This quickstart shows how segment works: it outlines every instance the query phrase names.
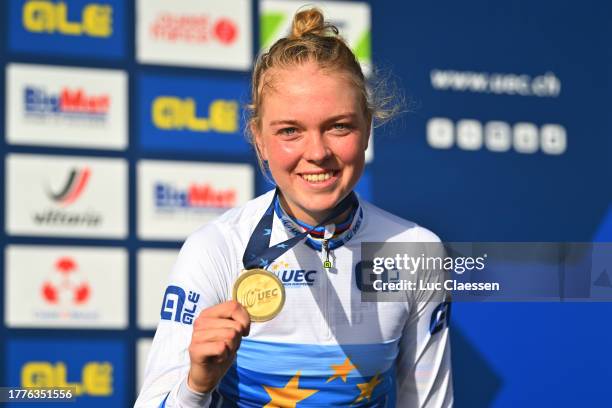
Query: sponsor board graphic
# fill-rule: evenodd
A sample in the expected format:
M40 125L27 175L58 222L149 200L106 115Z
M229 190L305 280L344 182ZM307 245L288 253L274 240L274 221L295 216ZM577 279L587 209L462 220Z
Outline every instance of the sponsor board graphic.
M428 145L435 149L450 149L456 145L460 150L473 151L484 149L493 152L505 152L512 151L523 154L532 154L539 151L548 155L561 155L565 153L567 148L567 134L565 129L562 125L554 124L545 124L538 128L535 124L527 122L520 122L513 125L502 121L490 121L483 125L480 121L472 119L460 119L456 124L450 119L436 117L429 120L426 127L426 137Z
M248 90L248 82L243 79L219 78L186 78L144 75L139 79L140 109L140 145L144 150L157 151L176 151L231 154L232 155L252 155L252 148L244 137L243 113L242 109Z
M127 252L121 248L61 247L47 246L8 246L5 251L5 299L6 323L9 327L94 328L126 328L128 321L128 300L127 283L128 277Z
M6 214L6 230L8 234L19 235L112 238L125 238L127 234L127 163L122 159L109 159L85 157L18 154L9 154L6 159Z
M7 93L6 115L7 119L6 132L7 142L11 144L40 145L121 150L126 148L128 143L127 126L127 74L123 71L20 64L9 64L6 69Z
M324 1L320 2L307 3L323 10L325 17L339 29L340 34L348 43L362 66L364 74L368 75L371 71L371 33L370 6L364 2L352 2ZM276 41L289 33L293 17L296 11L304 6L304 2L289 0L263 0L260 4L260 42L262 49L268 49Z
M149 338L141 338L137 340L136 349L137 360L136 371L137 369L136 378L136 394L138 395L143 385L146 366L147 361L149 353L151 349L153 339Z
M179 252L178 250L165 250L143 249L138 252L137 261L138 290L137 305L137 320L139 328L144 329L155 329L160 319L160 306L161 306L168 279Z
M137 165L138 184L137 188L138 204L138 235L141 239L184 240L188 234L194 231L205 223L215 218L230 208L241 205L253 197L254 172L250 165L159 161L140 161Z
M217 2L194 0L176 0L171 2L164 0L138 0L136 17L137 49L137 60L142 63L146 63L242 70L249 70L252 62L252 45L251 4L250 0L234 0L230 2Z
M12 51L34 53L48 55L56 55L79 56L97 58L119 58L124 56L125 52L124 9L125 5L122 0L74 0L68 1L46 0L9 0L9 17L7 18L9 27L9 47Z
M7 341L5 353L6 374L5 385L14 388L60 388L71 387L75 390L76 401L68 404L72 407L118 407L124 405L126 395L127 367L126 363L127 359L124 344L118 341L87 340L80 341L48 339L40 340L22 340L12 339ZM66 406L66 403L47 402L44 406L55 407ZM26 404L18 403L10 406L39 406L39 403Z

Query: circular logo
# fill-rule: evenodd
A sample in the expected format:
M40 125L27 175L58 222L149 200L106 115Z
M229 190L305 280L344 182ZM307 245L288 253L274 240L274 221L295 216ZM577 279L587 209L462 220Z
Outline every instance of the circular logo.
M231 20L223 18L216 22L213 29L216 37L222 44L228 45L232 43L235 39L237 35L237 28L235 24Z
M276 316L281 310L284 304L285 298L284 286L281 282L274 274L262 269L254 269L243 272L236 281L233 288L233 299L237 301L246 309L250 316L252 321L258 322L262 322L270 320Z

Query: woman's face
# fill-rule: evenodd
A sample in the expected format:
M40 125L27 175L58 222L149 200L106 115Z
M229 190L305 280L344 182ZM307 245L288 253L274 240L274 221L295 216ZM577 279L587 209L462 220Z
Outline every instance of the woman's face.
M368 142L370 125L363 112L358 92L345 74L322 69L313 61L285 69L276 69L266 74L271 81L264 91L260 128L253 130L262 159L267 161L273 177L281 192L284 206L294 217L311 224L316 224L322 221L329 213L355 186L364 168L364 155Z

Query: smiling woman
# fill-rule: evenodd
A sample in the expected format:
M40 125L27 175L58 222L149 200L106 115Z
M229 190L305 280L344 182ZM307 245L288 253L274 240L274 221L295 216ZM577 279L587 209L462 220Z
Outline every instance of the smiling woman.
M162 316L148 362L145 382L136 406L225 407L343 407L355 405L366 407L447 407L453 404L448 325L449 304L431 297L431 291L408 291L403 302L373 303L361 302L360 255L362 242L438 242L438 237L427 229L387 213L357 196L353 190L363 171L372 120L388 118L390 111L377 108L366 88L366 80L354 55L317 8L296 13L291 34L275 43L268 51L260 56L253 74L250 135L264 174L270 174L278 188L228 212L191 235L185 243L174 268L162 307ZM193 322L183 316L199 316Z
M277 69L266 74L274 77L274 87L269 88L266 93L264 108L258 123L252 121L252 128L258 153L269 169L281 192L279 197L288 214L309 224L316 225L345 197L352 191L363 171L371 121L365 116L356 91L345 75L330 72L320 67L317 62L310 61L288 69Z

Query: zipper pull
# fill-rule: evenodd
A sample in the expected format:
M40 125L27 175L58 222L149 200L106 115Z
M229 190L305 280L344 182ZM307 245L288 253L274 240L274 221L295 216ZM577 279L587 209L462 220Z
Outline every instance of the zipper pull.
M324 268L329 269L333 267L332 263L329 258L329 241L328 239L324 239L322 243L322 247L325 253L325 258L324 265L323 263Z

